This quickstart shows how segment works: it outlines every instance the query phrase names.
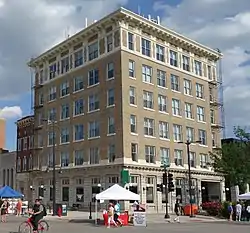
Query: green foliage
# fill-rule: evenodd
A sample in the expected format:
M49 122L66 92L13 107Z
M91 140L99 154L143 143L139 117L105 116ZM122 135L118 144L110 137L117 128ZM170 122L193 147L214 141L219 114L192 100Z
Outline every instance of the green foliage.
M235 137L239 140L236 142L227 143L223 144L221 150L209 154L211 158L213 167L214 167L215 171L225 174L227 178L231 185L239 185L240 191L243 192L245 191L245 184L250 182L250 133L247 133L246 130L239 127L235 127L234 130Z

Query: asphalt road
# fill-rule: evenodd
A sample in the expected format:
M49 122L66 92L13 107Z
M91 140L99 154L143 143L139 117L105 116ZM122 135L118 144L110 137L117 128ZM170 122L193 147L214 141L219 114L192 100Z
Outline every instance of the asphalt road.
M111 229L108 229L102 226L96 227L90 224L86 223L69 223L65 221L48 221L50 226L50 233L66 233L70 232L75 233L81 233L93 231L96 233L114 232L121 233L127 233L130 228L133 232L144 233L162 233L167 231L169 233L181 232L190 233L212 233L210 232L218 233L233 233L237 232L244 233L249 233L250 228L250 224L240 224L224 222L215 222L203 223L199 222L179 223L150 223L146 228L142 227L135 227L131 226ZM14 217L9 217L8 222L6 223L0 223L0 233L17 233L19 224L26 219L22 218Z

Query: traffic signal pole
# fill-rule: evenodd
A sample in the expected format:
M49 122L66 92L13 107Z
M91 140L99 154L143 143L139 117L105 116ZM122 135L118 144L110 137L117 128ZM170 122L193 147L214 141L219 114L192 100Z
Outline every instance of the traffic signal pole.
M166 204L165 209L166 207L165 213L164 219L165 217L165 219L169 219L170 217L168 210L168 181L167 183L168 177L167 171L167 167L165 164L164 169L164 176L165 178L163 179L163 183L165 186L165 196Z

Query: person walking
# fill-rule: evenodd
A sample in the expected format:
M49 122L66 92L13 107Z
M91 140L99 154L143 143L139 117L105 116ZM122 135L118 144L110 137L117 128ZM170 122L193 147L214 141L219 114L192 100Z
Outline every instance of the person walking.
M111 221L117 228L119 226L117 224L114 220L114 208L112 203L110 203L108 207L108 224L107 228L110 228Z
M19 199L16 206L16 216L20 216L22 212L22 203L21 199Z
M120 214L120 205L118 201L115 202L114 211L114 221L121 226L122 226L122 223L119 218Z
M241 206L240 202L237 202L236 209L236 221L241 221L242 209L242 204Z
M6 200L4 200L1 206L1 222L4 223L6 222L6 218L8 205Z
M232 221L233 213L233 208L232 203L229 203L228 208L228 214L229 216L228 220L231 221Z
M175 219L174 217L174 222L176 222L180 223L180 216L179 218L180 214L180 205L178 200L176 200L175 207L174 206L174 211L176 215Z

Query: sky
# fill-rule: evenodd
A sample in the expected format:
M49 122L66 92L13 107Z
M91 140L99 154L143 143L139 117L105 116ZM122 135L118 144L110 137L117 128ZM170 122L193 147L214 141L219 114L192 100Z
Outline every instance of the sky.
M231 0L121 0L8 0L0 0L0 114L0 118L5 118L7 123L7 137L6 148L13 150L16 146L16 120L23 116L32 114L31 103L30 80L31 74L26 64L31 57L35 57L49 48L65 39L68 32L71 36L84 27L86 17L91 21L99 19L122 6L136 12L140 9L141 14L161 17L161 24L213 48L219 48L224 54L222 66L223 71L224 103L226 122L226 136L232 136L233 126L241 126L250 129L250 84L250 0L244 0L237 1Z

